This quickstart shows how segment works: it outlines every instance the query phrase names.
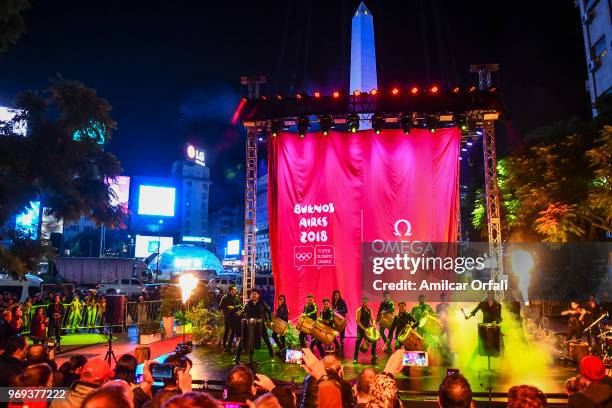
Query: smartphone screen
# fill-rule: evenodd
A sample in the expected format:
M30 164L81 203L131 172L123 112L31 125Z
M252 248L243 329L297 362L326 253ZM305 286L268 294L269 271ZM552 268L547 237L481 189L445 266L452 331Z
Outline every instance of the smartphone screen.
M296 349L287 349L286 352L285 362L287 363L296 364L303 364L303 351Z
M174 371L174 365L170 364L156 364L151 366L151 373L154 379L172 379Z
M424 351L407 351L404 355L403 361L402 362L403 366L407 366L428 367L428 353Z

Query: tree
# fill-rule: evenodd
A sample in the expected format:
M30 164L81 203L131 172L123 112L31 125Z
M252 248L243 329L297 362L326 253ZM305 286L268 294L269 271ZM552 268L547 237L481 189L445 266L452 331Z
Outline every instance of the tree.
M4 0L0 2L0 55L6 51L10 43L15 43L25 31L25 25L21 13L30 7L30 0Z
M115 156L103 150L102 142L110 140L115 124L110 115L111 106L107 101L97 96L96 91L78 82L60 79L52 83L49 89L42 92L25 92L17 97L16 106L19 112L10 123L0 123L0 225L4 223L34 201L39 201L47 214L67 222L77 220L84 215L110 228L123 227L123 217L122 208L113 206L110 201L115 199L107 181L120 175L121 167ZM20 257L17 246L10 248L0 248L3 253L0 269L19 276L6 260L12 256ZM15 123L27 122L27 136L23 137L13 131Z

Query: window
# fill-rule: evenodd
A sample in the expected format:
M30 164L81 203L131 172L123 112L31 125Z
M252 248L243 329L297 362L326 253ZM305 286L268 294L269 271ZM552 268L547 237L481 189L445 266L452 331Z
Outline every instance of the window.
M598 68L602 65L601 59L607 52L607 48L605 34L600 39L595 42L591 49L591 55L593 60Z
M130 279L122 279L121 282L121 284L126 285L130 284Z

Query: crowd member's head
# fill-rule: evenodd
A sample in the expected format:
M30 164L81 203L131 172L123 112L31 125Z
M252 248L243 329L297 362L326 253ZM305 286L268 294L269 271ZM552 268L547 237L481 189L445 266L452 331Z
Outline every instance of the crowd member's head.
M585 379L588 384L594 383L598 383L606 377L606 368L602 360L595 356L590 355L583 358L580 363L580 372L581 376Z
M53 385L53 372L51 368L48 364L43 363L27 367L24 372L19 381L21 386L26 387L36 387L51 388Z
M117 362L114 370L115 372L114 379L120 379L125 381L130 384L136 383L136 369L138 364L137 360L135 356L128 354L126 354L121 356Z
M254 378L253 373L250 368L244 365L237 365L230 370L226 378L227 388L228 400L233 401L231 398L245 399L241 397L249 397L255 395L256 391L254 384Z
M292 386L286 386L284 387L275 387L274 391L274 395L275 395L280 405L284 408L292 408L296 407L297 403L297 396Z
M7 340L5 348L5 354L12 357L18 359L16 360L24 361L27 355L28 349L28 343L26 338L22 336L12 336Z
M49 363L49 354L46 346L39 344L33 345L28 348L27 357L27 366L45 363Z
M564 389L567 395L570 396L576 393L580 392L586 388L588 384L588 380L581 376L582 375L578 375L570 378L564 383Z
M358 400L357 402L359 403L368 401L370 389L370 385L373 380L376 376L376 371L371 367L366 367L359 375L356 382L355 386Z
M100 385L110 379L114 374L109 365L106 361L99 359L93 359L88 361L82 369L81 374L81 380L86 382Z
M44 318L44 310L41 306L40 308L37 308L35 315L38 319L40 319Z
M447 294L444 292L440 294L440 301L443 303L447 302Z
M71 356L68 362L70 363L70 371L71 371L76 374L80 374L83 368L86 364L88 360L85 356L79 355L73 355L75 356Z
M321 361L325 369L328 373L337 375L339 378L343 378L343 369L342 365L340 361L336 356L332 355L326 355Z
M174 396L165 402L162 408L221 408L224 406L220 402L208 394L200 392L188 392Z
M394 407L399 401L397 395L397 390L398 392L396 381L392 378L386 375L377 375L372 381L370 385L370 389L368 401L366 407Z
M272 393L268 392L258 397L254 402L255 407L260 408L282 408L278 400Z
M155 393L154 397L149 403L145 404L148 408L161 408L165 403L167 401L173 397L182 394L177 390L169 390L161 389Z
M467 408L473 406L472 397L472 391L470 385L465 377L457 372L446 377L440 385L438 393L438 403L441 408Z
M282 294L278 296L278 305L281 305L286 303L286 299L285 295Z
M545 394L536 387L528 385L521 385L510 388L508 395L508 408L522 408L526 407L531 408L538 408L545 407L547 402Z
M12 314L10 311L6 310L2 312L2 318L6 323L10 323L12 319Z
M111 407L116 408L133 408L133 403L126 394L122 386L116 385L108 385L110 386L101 387L87 396L83 401L80 408L107 408ZM100 360L90 360L93 361L102 361Z
M489 290L488 292L487 290L487 299L489 302L493 302L495 299L495 292L493 290Z

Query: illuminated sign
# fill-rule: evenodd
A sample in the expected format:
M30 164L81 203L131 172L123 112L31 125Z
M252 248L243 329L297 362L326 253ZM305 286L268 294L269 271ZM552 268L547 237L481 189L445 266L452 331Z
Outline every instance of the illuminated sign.
M139 192L138 214L143 215L166 216L171 217L175 215L175 201L176 189L173 187L169 187L146 185L140 185Z
M205 151L202 149L194 145L190 144L188 144L186 150L186 152L188 160L202 166L205 166Z
M160 237L156 236L152 236L136 235L135 248L135 256L141 258L145 258L153 254L162 253L169 249L173 246L173 237L168 237L162 236Z
M111 206L116 207L120 207L122 213L127 215L128 211L129 193L130 181L130 177L124 176L118 176L113 179L107 179L106 182L113 194L111 195L110 202Z
M200 258L175 258L174 263L174 268L189 269L201 269L202 267L202 259Z
M183 236L182 239L183 242L194 242L211 243L212 241L210 237L198 236Z
M23 114L23 111L0 106L0 123L5 123L12 122L17 115ZM12 132L17 135L23 136L27 136L27 124L25 120L21 120L13 122L12 127Z
M240 240L231 240L227 242L227 250L226 254L229 255L239 255L240 253Z
M243 264L242 260L223 260L222 262L222 266L225 267L239 267L243 265Z

